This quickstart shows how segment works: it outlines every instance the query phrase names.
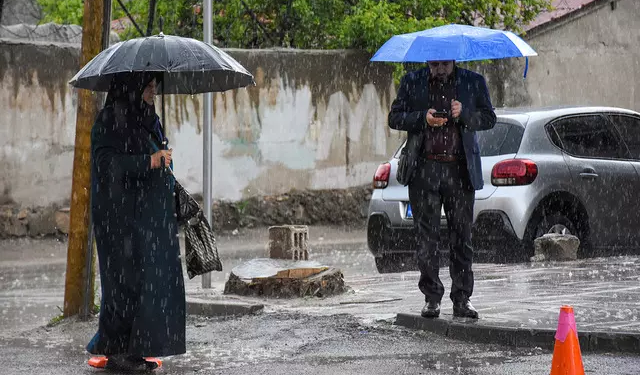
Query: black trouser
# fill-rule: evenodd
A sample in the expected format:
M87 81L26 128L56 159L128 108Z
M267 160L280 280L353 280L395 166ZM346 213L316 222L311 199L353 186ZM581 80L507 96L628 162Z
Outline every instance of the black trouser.
M475 192L471 184L466 166L463 161L444 162L422 159L409 186L409 196L413 214L417 240L417 260L421 275L418 284L427 301L440 302L444 294L444 287L439 277L439 251L441 208L443 204L448 226L450 243L450 274L452 281L450 297L453 302L465 301L472 296L474 281L472 267L473 250L471 240L471 230Z

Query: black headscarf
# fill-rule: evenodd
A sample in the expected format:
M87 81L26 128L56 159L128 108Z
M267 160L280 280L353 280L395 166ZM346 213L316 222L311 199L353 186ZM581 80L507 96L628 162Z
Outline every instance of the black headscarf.
M147 104L143 99L143 93L147 85L154 79L156 79L156 84L161 85L163 73L151 72L137 74L117 76L112 80L111 85L106 98L104 108L113 107L117 116L126 116L126 125L131 125L137 123L144 126L150 131L154 131L156 119L155 106Z

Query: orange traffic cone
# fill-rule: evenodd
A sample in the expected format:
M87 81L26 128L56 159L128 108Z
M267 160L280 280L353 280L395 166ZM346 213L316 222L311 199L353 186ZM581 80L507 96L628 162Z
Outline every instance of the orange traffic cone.
M555 343L550 375L584 375L584 369L581 356L581 352L578 337L573 308L570 306L562 306L560 312L557 331L555 338Z

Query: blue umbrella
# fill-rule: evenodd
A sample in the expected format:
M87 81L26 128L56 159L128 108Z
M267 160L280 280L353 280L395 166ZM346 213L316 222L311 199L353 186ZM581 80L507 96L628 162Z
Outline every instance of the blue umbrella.
M422 31L392 36L374 55L370 61L391 62L415 62L420 63L431 61L454 60L460 62L519 57L537 56L536 52L523 40L512 32L464 25L451 24Z

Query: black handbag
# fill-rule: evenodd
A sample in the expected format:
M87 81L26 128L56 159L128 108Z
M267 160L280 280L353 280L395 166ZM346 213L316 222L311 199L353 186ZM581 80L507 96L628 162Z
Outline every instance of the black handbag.
M222 264L217 249L214 233L203 212L195 199L174 178L175 184L175 191L176 209L178 224L183 227L185 235L185 248L187 272L190 279L198 275L201 275L213 271L222 271Z
M177 220L179 225L183 226L188 223L188 221L197 216L201 209L197 202L174 177L175 185L175 189L174 187L175 195Z
M396 173L396 179L401 185L405 186L409 183L408 168L407 146L402 148L399 158Z
M213 271L222 271L222 264L220 260L214 235L210 226L202 211L199 211L198 215L192 220L184 226L186 263L188 275L190 279L198 275L204 274Z

